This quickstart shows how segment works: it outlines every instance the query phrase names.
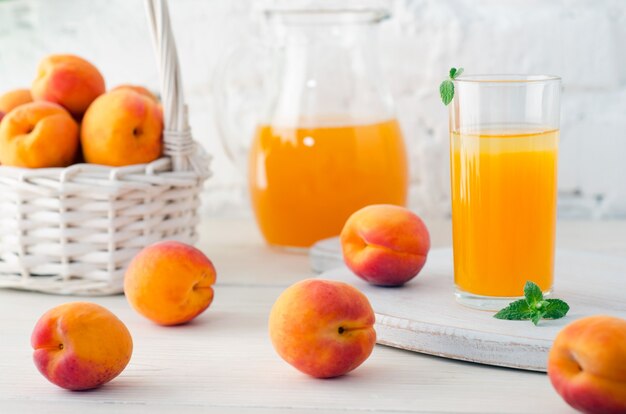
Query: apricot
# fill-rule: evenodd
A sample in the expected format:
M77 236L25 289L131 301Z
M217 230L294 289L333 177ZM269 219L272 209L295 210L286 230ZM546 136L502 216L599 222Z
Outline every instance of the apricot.
M302 372L317 378L326 378L340 376L353 370L363 363L370 355L376 342L376 334L373 327L375 320L374 312L366 296L349 284L334 281L315 279L309 279L298 282L286 289L274 303L269 318L269 331L272 343L278 354L287 362Z
M121 166L147 163L158 159L162 153L162 138L163 124L162 117L158 103L152 99L146 96L129 89L120 89L102 95L95 100L84 115L81 128L81 142L85 162L113 166Z
M548 374L552 384L563 399L574 408L585 413L602 413L611 414L626 413L626 320L608 316L591 316L572 322L559 332L549 353L548 360Z
M0 162L4 165L31 168L64 167L71 165L78 151L78 124L62 106L48 102L31 102L17 107L7 114L0 124Z
M43 59L38 66L37 76L32 85L31 93L35 101L47 101L59 104L66 108L76 119L80 119L90 105L97 97L105 92L105 81L98 69L92 64L83 58L73 55L66 54L64 55L50 55Z
M216 280L216 271L211 261L199 250L192 246L174 241L163 241L151 245L145 248L135 256L126 271L124 282L124 290L127 300L137 312L156 323L162 325L176 325L188 322L200 314L209 307L214 297L213 285Z
M29 89L15 89L4 94L0 96L0 120L9 112L13 109L23 104L32 102L32 98L31 93Z
M154 95L151 91L144 87L139 85L126 84L122 84L115 87L115 88L111 89L111 93L112 91L123 90L131 90L145 96L150 98L156 102L160 102L156 95Z
M375 285L390 286L402 285L417 275L425 264L430 246L430 238L426 226L416 214L405 208L393 205L370 205L355 212L347 220L341 232L340 237L344 261L349 268L358 276L370 283Z
M163 123L163 110L162 105L158 97L148 89L142 86L138 85L127 84L123 84L117 86L110 91L123 90L125 89L133 91L145 96L153 100L157 105L162 125Z
M110 381L122 372L130 360L132 354L133 344L131 336L125 325L115 315L105 308L97 304L85 302L73 302L58 306L48 311L38 321L31 336L31 343L34 350L34 361L37 368L49 381L63 388L71 390L82 390L95 388Z

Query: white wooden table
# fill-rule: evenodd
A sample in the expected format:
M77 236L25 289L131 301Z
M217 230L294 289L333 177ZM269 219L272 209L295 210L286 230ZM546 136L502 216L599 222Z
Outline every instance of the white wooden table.
M344 377L328 380L318 380L305 376L282 361L273 350L267 334L267 319L271 305L285 287L298 280L312 276L307 256L274 251L264 246L252 220L208 219L203 224L199 246L213 261L218 271L215 301L207 311L191 324L170 328L156 326L132 311L123 296L86 299L108 307L126 323L134 338L134 354L128 367L118 378L100 389L86 392L68 392L50 384L38 373L31 359L30 335L37 318L51 307L69 301L85 299L4 290L0 290L0 414L40 412L55 413L81 412L112 413L218 412L229 413L343 413L348 412L417 413L573 413L553 390L546 375L460 362L379 346L361 367ZM558 246L626 255L626 222L560 222L558 230ZM428 222L434 246L445 246L450 244L450 224L446 222Z

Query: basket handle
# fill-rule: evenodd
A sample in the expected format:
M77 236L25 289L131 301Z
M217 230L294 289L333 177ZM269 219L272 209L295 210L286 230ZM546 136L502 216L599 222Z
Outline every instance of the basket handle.
M177 52L170 22L167 0L145 0L145 7L147 12L149 27L151 32L153 44L155 48L159 71L164 119L164 129L163 133L164 147L164 155L171 157L172 161L172 167L174 171L186 171L193 170L203 177L209 176L207 158L198 155L196 144L192 138L184 96Z

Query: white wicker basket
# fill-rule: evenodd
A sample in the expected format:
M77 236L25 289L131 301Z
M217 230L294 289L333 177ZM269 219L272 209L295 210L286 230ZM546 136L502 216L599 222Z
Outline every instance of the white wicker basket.
M176 50L170 24L166 0L145 0L149 23L158 59L164 117L164 157L149 164L116 168L86 164L73 165L67 168L27 169L0 166L0 287L4 287L62 294L101 295L122 292L124 268L137 252L149 244L166 238L191 243L195 241L198 220L199 194L208 175L209 158L192 139L187 119Z

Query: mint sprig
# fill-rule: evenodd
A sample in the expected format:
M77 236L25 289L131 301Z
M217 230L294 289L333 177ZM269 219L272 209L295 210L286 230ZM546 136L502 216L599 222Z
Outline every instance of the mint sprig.
M454 80L463 73L464 69L462 68L456 68L452 67L449 72L449 77L441 83L439 89L441 98L443 102L446 106L451 102L454 96L454 85L453 80Z
M564 317L570 309L569 305L561 299L544 299L540 288L533 282L527 281L524 287L524 293L525 299L521 299L513 302L495 314L495 318L507 320L531 320L535 326L542 319L558 319Z

